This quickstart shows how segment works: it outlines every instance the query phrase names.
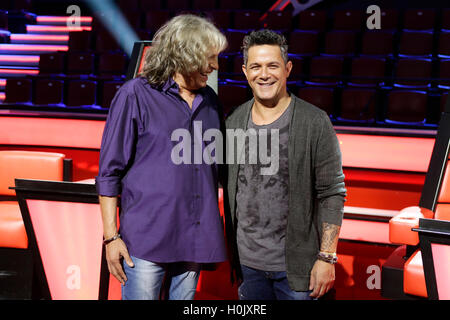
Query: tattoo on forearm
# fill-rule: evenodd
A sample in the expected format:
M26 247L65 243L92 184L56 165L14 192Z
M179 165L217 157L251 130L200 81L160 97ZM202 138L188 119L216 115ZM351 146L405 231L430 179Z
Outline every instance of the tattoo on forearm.
M324 251L335 251L337 246L339 232L340 230L340 226L332 224L326 223L322 223L323 229L321 245L321 250Z

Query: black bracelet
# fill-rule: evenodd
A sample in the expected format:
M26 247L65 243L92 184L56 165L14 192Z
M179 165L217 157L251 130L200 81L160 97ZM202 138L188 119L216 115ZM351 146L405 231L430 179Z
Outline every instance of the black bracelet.
M103 240L103 244L106 245L115 240L122 237L120 235L119 233L117 234L111 238L107 239L105 239Z

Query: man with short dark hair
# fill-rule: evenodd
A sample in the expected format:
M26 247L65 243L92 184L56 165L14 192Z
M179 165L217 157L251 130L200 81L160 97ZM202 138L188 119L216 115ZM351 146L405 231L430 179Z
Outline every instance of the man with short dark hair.
M228 205L235 234L243 281L239 288L239 299L287 299L302 300L322 297L334 284L336 252L346 193L339 144L332 125L326 113L318 108L298 98L287 90L287 79L292 69L292 62L288 60L286 38L270 30L253 31L244 38L243 47L244 61L243 70L253 93L254 98L238 107L226 120L227 131L241 129L254 132L258 139L258 148L270 146L268 152L277 154L272 160L278 161L277 165L268 164L259 159L255 164L245 160L228 166ZM241 155L247 159L252 156L248 151L254 149L249 138ZM263 174L261 170L270 166L279 169L269 174ZM227 141L227 148L236 148L236 141ZM280 144L274 146L266 141L276 141Z

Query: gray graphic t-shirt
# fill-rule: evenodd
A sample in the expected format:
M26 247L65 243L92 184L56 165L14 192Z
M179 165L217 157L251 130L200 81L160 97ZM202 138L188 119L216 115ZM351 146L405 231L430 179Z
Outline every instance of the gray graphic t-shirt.
M293 98L290 105L278 119L267 125L255 125L250 115L248 127L256 130L258 139L265 136L257 134L262 130L267 129L267 154L271 155L278 151L278 171L268 175L261 174L261 167L270 167L270 164L263 164L258 154L256 164L249 164L250 157L249 152L256 152L249 145L250 139L246 139L245 152L245 162L239 166L236 201L237 205L236 213L238 222L237 233L237 239L240 261L243 265L265 271L285 271L285 238L288 212L289 186L288 157L288 144L290 115L292 108ZM271 146L271 130L278 130L279 140L279 145ZM262 142L258 140L258 153ZM274 146L277 150L271 150Z

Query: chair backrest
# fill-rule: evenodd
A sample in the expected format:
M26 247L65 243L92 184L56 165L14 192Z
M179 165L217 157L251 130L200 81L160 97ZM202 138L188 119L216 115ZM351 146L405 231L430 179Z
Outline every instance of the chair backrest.
M446 165L446 166L441 185L435 211L435 219L442 220L450 220L450 154Z
M57 181L63 181L64 175L64 161L65 155L58 153L30 151L2 150L4 151L0 151L0 195L9 196L14 196L16 192L8 187L14 187L16 178L27 179L52 180Z
M441 118L431 158L419 204L420 207L426 208L435 212L434 218L440 220L450 220L450 135L450 100L447 93L447 100Z

